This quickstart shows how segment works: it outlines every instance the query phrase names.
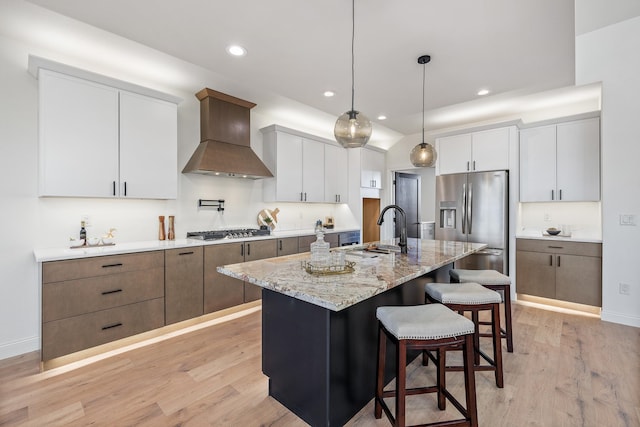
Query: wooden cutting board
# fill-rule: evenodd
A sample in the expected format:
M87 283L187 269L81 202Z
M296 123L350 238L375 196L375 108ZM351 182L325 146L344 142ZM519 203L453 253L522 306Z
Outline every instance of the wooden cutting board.
M273 210L267 209L263 209L258 215L257 219L258 225L262 226L263 225L268 226L272 229L276 228L277 222L277 215L279 212L279 208ZM271 220L272 221L268 221L267 218Z

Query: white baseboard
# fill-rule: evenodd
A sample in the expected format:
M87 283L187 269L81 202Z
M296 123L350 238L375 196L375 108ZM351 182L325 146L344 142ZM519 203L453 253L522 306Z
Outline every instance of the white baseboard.
M40 337L32 337L16 341L0 344L0 360L16 356L38 350L40 349Z
M640 328L640 317L635 316L631 316L624 314L614 312L603 309L601 312L601 320L626 325Z

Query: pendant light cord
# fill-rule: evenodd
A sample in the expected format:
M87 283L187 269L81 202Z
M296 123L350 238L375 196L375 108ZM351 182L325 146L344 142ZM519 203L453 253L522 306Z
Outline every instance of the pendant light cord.
M355 29L355 0L352 0L352 28L351 49L351 53L352 59L351 63L352 67L351 66L352 88L352 105L351 111L354 111L354 99L355 93L354 86L355 74L354 57Z
M423 88L422 93L422 144L426 143L425 142L424 132L425 124L425 87L426 63L424 63L423 66L423 80L422 84Z

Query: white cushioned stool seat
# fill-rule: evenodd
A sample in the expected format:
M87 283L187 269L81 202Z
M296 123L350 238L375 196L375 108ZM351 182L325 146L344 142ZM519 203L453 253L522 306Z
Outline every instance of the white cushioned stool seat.
M441 304L429 304L416 306L394 306L378 307L376 313L378 319L390 333L400 340L406 339L431 340L460 336L474 333L475 327L472 321L458 314Z
M477 283L429 283L425 285L425 291L431 298L444 304L485 304L500 303L502 299L500 294Z
M478 270L456 269L449 270L450 278L458 282L472 282L479 283L483 285L508 285L512 283L509 277L495 270Z

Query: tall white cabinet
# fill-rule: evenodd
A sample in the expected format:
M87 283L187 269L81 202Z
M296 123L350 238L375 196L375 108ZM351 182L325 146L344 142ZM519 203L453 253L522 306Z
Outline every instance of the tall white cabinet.
M592 118L523 129L520 132L520 202L572 201L600 201L600 135L599 118Z
M167 96L169 100L134 92L95 80L112 80L98 76L92 81L93 74L77 70L82 77L38 67L35 73L39 80L39 196L85 197L118 197L172 199L177 197L177 106L178 98ZM62 67L64 71L75 72L69 67Z

